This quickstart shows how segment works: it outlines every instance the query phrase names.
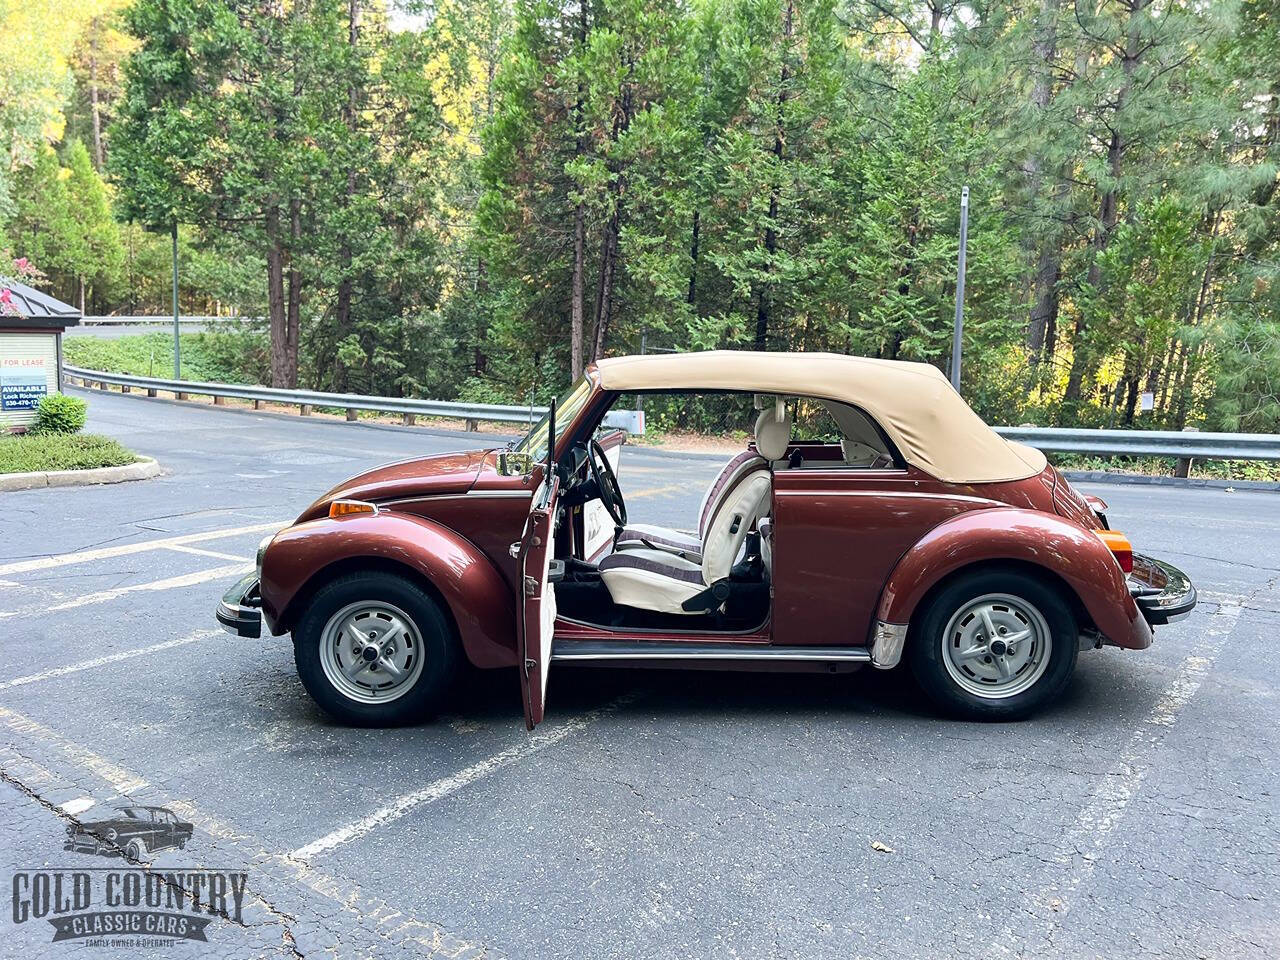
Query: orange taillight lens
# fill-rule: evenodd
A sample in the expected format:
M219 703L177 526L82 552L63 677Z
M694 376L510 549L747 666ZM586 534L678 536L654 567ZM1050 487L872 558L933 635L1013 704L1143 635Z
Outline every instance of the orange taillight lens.
M1122 570L1127 573L1132 572L1134 566L1132 545L1125 535L1117 531L1100 529L1093 531L1104 543L1113 554Z
M377 506L368 502L349 500L336 500L330 505L329 517L335 519L362 514L377 514Z

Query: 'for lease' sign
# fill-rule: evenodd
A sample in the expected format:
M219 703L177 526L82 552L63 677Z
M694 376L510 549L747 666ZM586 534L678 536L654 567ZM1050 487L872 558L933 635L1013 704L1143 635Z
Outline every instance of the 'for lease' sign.
M0 358L0 410L28 410L36 408L47 392L47 376L44 358Z

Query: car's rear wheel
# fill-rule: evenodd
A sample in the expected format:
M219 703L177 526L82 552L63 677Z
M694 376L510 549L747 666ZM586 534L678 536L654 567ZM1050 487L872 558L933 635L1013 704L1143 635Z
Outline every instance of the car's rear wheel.
M293 632L296 668L307 691L324 710L340 722L356 726L392 726L419 721L439 710L449 692L460 658L451 625L437 601L417 583L384 571L344 575L321 588L313 597Z
M1075 666L1078 647L1078 627L1070 606L1055 588L1035 577L1015 570L994 570L961 575L938 591L913 620L908 637L908 660L919 683L938 705L953 716L979 720L1016 720L1032 714L1057 697L1065 687Z

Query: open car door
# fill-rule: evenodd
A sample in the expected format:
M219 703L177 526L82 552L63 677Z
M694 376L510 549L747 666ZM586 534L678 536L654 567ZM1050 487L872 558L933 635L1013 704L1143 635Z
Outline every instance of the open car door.
M580 554L584 560L595 561L614 542L614 522L599 498L586 501L582 508L583 547ZM598 434L597 439L616 477L620 475L620 463L622 447L627 438L627 430L618 429Z
M554 522L559 483L555 470L550 470L550 480L543 483L535 494L519 550L521 592L517 623L518 648L521 659L520 676L527 729L531 730L543 719L548 675L556 613L554 585L550 580L550 567L554 552Z

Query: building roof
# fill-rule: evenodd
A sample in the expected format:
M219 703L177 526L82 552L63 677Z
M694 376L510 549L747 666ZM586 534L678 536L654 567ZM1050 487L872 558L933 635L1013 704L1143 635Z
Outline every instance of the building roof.
M18 311L18 315L0 313L0 330L7 328L50 328L59 329L79 324L82 315L79 309L19 282L7 283L13 307Z
M859 406L879 424L908 463L941 480L956 483L984 483L1022 479L1040 473L1047 463L1042 452L1002 438L974 413L937 368L927 364L820 353L786 353L735 351L711 351L602 359L595 364L602 388L614 391L727 390L831 400Z

